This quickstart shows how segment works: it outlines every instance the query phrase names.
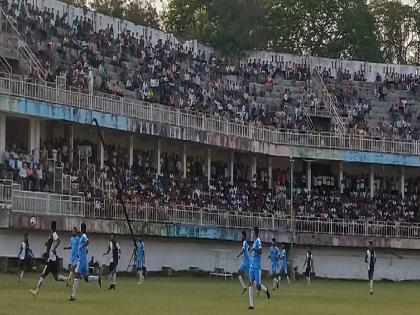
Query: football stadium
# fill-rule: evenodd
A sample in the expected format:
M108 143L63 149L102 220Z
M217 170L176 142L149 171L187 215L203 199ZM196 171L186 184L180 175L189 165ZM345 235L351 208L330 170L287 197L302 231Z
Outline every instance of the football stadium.
M370 314L416 314L420 312L420 211L420 98L420 6L416 1L378 0L263 0L170 0L166 2L142 0L71 0L64 2L53 0L1 1L0 33L0 315L133 314L217 314L270 313L323 315Z

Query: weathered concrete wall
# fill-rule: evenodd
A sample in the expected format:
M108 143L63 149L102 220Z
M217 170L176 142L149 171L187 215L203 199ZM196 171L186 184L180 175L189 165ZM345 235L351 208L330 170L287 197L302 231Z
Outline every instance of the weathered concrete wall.
M144 135L161 137L220 147L226 149L237 150L280 157L290 157L308 159L367 163L387 165L420 166L420 156L416 156L369 152L365 152L296 146L283 145L257 141L244 137L231 136L202 130L197 130L161 123L155 123L118 115L114 115L85 109L38 101L0 95L0 111L26 116L33 116L56 120L60 120L87 125L91 125L92 118L96 118L102 127Z
M79 227L83 221L87 224L89 233L100 234L108 234L113 233L123 235L129 235L130 233L126 221L90 219L86 219L78 217L26 215L28 214L14 213L0 216L4 218L10 217L4 221L10 224L7 227L15 230L42 231L48 231L51 220L56 220L58 230L63 231L70 232L73 227ZM149 223L139 222L132 222L132 227L135 235L142 235L163 237L170 238L191 238L211 240L238 241L241 240L241 229L210 227L194 225ZM276 231L261 231L261 240L265 242L271 242L272 237L276 237L279 241L290 242L290 235L284 230ZM35 224L31 224L31 218L35 218ZM6 228L5 224L2 228Z
M74 226L79 227L83 221L88 225L88 232L95 234L108 234L113 233L121 235L129 235L129 230L126 221L111 220L85 219L78 217L32 215L16 213L6 213L0 216L0 223L5 222L0 226L5 229L36 231L48 231L51 220L56 220L59 231L70 232ZM212 227L194 225L149 223L139 222L131 222L135 235L143 235L152 237L197 239L208 240L237 241L241 239L241 229ZM366 247L369 240L373 240L375 247L387 249L395 249L420 250L420 239L404 239L400 238L372 237L345 235L311 234L307 233L298 233L294 238L294 243L298 245L307 246L325 246L327 247L362 248ZM262 230L260 236L262 241L269 243L274 236L279 241L289 243L292 241L292 235L285 230L278 230L274 231ZM31 224L31 218L35 218L35 224Z
M146 265L150 271L159 271L164 266L171 267L175 270L187 270L191 265L206 271L210 271L215 267L216 261L215 249L222 249L229 252L220 257L220 266L231 272L235 272L240 264L240 259L236 258L241 246L239 241L234 242L230 241L183 238L165 238L154 236L143 237L145 243L146 257ZM364 262L365 248L353 247L346 247L317 246L313 247L314 263L316 275L320 277L346 279L366 279L367 275L366 265ZM375 275L375 279L403 280L415 280L420 279L420 253L416 251L393 249L383 249L377 248L378 258ZM16 257L18 252L23 232L22 230L0 229L0 257ZM109 264L109 257L102 257L108 243L108 236L101 234L89 233L90 242L89 249L89 257L93 256L101 264ZM48 232L41 230L29 230L30 243L36 257L40 257L45 251L44 243L48 236ZM118 240L122 249L121 261L118 270L123 271L127 270L133 250L133 244L128 236L118 235ZM289 253L289 262L302 273L306 250L305 246L295 245ZM62 249L68 244L69 233L59 231L62 241L57 254L63 258L63 262L66 267L69 262L69 252ZM267 258L269 246L266 242L263 246L263 269L270 270L270 264Z

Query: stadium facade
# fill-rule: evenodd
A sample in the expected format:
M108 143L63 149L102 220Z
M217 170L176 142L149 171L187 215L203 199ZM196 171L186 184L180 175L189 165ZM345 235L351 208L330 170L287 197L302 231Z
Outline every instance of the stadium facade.
M134 164L136 150L149 150L156 153L151 163L160 175L162 152L179 155L182 177L187 177L187 159L193 154L202 160L205 176L210 182L213 161L223 161L227 166L227 178L234 183L234 166L239 159L250 169L247 176L251 182L258 169L265 169L269 188L273 187L273 170L281 168L289 175L293 171L307 178L305 191L310 193L313 188L313 170L328 169L328 174L340 183L344 182L346 174L357 176L368 175L365 184L371 197L377 190L375 176L387 177L404 198L408 181L420 177L420 144L417 140L383 139L367 136L362 137L331 132L299 132L275 129L232 121L222 118L159 104L96 93L90 94L67 89L61 80L51 83L38 81L29 82L19 75L8 73L0 76L0 163L5 164L4 154L12 144L20 143L38 160L45 155L42 140L66 138L70 152L78 152L79 166L89 169L88 161L94 153L99 169L90 169L91 174L106 166L105 148L92 121L97 120L107 144L126 148L128 165ZM299 216L296 209L286 202L284 209L281 213L226 211L212 209L134 204L128 203L127 207L136 235L144 235L147 250L146 263L149 269L156 271L166 267L182 270L194 267L207 271L212 270L216 263L213 249L228 249L231 254L223 260L223 269L233 273L240 264L236 258L241 230L259 226L262 230L262 240L269 243L272 237L293 245L291 256L292 266L302 266L307 245L313 247L317 275L330 278L366 278L363 249L371 239L378 249L377 277L398 280L420 279L419 263L420 227L417 223L360 219L337 219ZM132 250L129 234L121 207L116 201L112 204L98 204L72 186L70 175L56 165L56 156L51 152L46 156L53 175L52 192L35 192L26 190L7 174L0 185L0 254L6 270L9 257L11 266L23 231L29 231L34 252L41 254L50 219L57 220L59 229L66 235L83 221L88 223L91 236L90 255L99 260L106 246L107 234L118 233L123 251L121 266L129 265ZM396 72L404 74L418 74L419 67L412 66L376 64L260 52L249 53L245 62L255 59L270 62L288 61L329 68L334 72L341 68L365 72L367 81L358 84L368 89L378 73ZM129 30L142 34L154 44L160 40L178 41L168 34L70 6L57 1L49 0L39 6L69 13L69 22L77 16L90 17L98 30L112 24L115 31ZM15 68L25 68L24 64L38 65L35 57L29 53L17 55L10 52L19 34L2 29L2 55ZM211 54L212 49L193 41L184 43L185 47ZM339 124L333 110L329 108L319 121ZM82 139L96 144L97 151L83 146L73 147L74 139ZM320 76L319 97L325 97L324 82ZM289 86L284 81L275 85L279 90ZM344 185L335 183L341 193L345 189ZM315 122L319 115L308 113ZM69 260L62 250L65 266ZM294 189L289 189L288 194L294 195Z

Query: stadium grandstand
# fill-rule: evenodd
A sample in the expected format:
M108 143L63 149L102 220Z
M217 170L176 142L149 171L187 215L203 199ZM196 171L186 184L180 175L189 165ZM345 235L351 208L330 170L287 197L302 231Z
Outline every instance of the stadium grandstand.
M0 257L12 265L21 230L30 231L38 241L53 217L66 236L78 222L90 222L92 239L105 246L99 239L104 234L118 233L126 247L122 265L130 265L129 233L123 207L118 200L119 188L135 234L142 234L155 251L147 268L153 271L169 268L183 270L193 266L206 271L213 271L214 259L209 253L214 247L234 251L242 229L260 228L262 242L271 242L272 236L294 246L291 261L292 267L301 265L306 246L318 246L321 253L317 275L329 278L365 278L365 271L355 265L355 253L370 240L383 251L382 261L399 256L398 269L384 268L379 271L379 278L395 280L420 279L420 272L413 267L420 259L409 251L417 248L420 237L420 119L418 66L361 62L254 50L235 62L196 40L182 41L170 34L53 0L38 2L2 2L0 21L0 234L7 235L7 241L0 240ZM192 240L186 241L185 257L174 261L158 252L170 242L180 243L185 239L201 239L201 247ZM233 258L224 258L224 272L236 272L237 261ZM340 256L348 258L339 269L334 267L333 247ZM99 258L100 246L92 248L92 253Z

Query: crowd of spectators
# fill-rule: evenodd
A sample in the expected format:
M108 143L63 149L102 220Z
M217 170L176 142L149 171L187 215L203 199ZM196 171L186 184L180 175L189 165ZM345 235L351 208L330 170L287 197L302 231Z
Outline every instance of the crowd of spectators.
M292 129L304 131L308 129L302 106L318 108L322 103L311 88L311 67L305 63L269 62L253 59L241 65L215 55L206 56L204 51L195 51L162 39L155 43L141 35L125 30L117 31L110 25L105 29L95 30L92 19L80 16L71 21L67 14L48 8L41 10L25 2L3 1L1 5L47 71L47 80L54 81L57 76L66 78L67 87L92 94L99 92L159 103L209 114L242 123L251 123L255 126L270 126L281 129ZM185 178L181 158L178 154L163 152L160 157L160 174L156 168L156 152L145 150L134 151L134 165L128 168L128 149L120 146L108 146L105 153L106 166L100 169L96 160L97 150L95 143L75 140L77 151L84 147L90 148L85 161L71 157L70 149L63 138L53 143L45 143L38 153L19 150L15 145L6 149L2 172L10 172L25 190L53 191L55 167L60 166L70 182L89 199L103 201L115 198L115 182L124 182L124 196L128 203L172 207L183 206L245 212L275 213L279 215L289 211L290 180L286 170L273 169L273 186L269 185L268 172L260 167L254 175L244 163L234 163L234 179L232 185L228 165L222 161L211 161L211 178L207 179L207 164L201 156L187 156ZM293 206L299 214L312 217L357 219L366 218L389 221L417 221L418 192L411 193L404 199L396 189L379 190L373 198L367 190L367 179L359 179L359 185L339 183L332 176L318 184L318 179L306 179L302 174L294 184L296 194ZM374 129L368 122L372 113L372 101L358 93L358 89L343 85L333 90L341 116L345 117L347 130L352 134L385 137L397 136L404 139L419 139L418 129L412 126L413 109L407 98L401 97L389 109L390 120L383 118ZM380 101L386 101L389 89L405 90L415 96L420 83L419 76L387 73L383 79L378 73L374 92ZM366 74L362 71L352 73L346 69L339 69L334 77L330 68L319 69L322 77L326 81L366 81ZM287 88L280 92L275 90L276 78L301 83L302 88L298 96ZM307 180L314 181L314 187L310 194L305 189ZM34 70L30 79L40 80L40 74ZM264 100L275 98L275 105L266 104ZM339 185L345 185L342 194Z
M273 126L279 128L307 130L299 102L299 96L286 91L274 106L267 106L260 98L272 95L274 80L278 76L291 81L309 82L311 74L310 67L305 64L297 64L289 62L267 62L259 60L253 60L241 65L215 55L206 56L204 51L197 51L169 41L159 40L154 46L151 40L127 30L116 31L110 25L105 29L95 30L92 19L77 16L72 22L67 15L46 7L43 11L26 2L12 2L8 7L7 12L28 44L48 71L47 80L53 80L58 76L65 77L68 88L74 88L92 93L98 90L109 94L140 99L207 113L239 122ZM39 77L39 73L33 73L33 77Z
M44 144L38 161L33 154L27 154L13 146L4 153L5 169L13 174L16 181L21 184L23 189L41 191L54 191L53 179L56 166L61 168L69 182L67 186L76 187L74 193L82 192L101 212L101 205L114 203L116 195L116 183L123 183L124 197L128 205L148 205L152 207L206 209L217 211L250 212L282 216L290 213L290 170L277 168L272 172L272 185L269 184L268 168L258 167L252 177L249 166L239 161L235 161L233 171L233 184L230 178L230 169L225 161L212 161L210 182L207 177L207 161L198 156L187 156L184 179L181 158L175 153L161 152L160 160L161 172L157 173L156 151L150 150L135 150L133 158L133 167L128 167L127 148L109 145L105 151L105 167L100 169L96 159L96 147L87 141L76 140L80 155L81 148L90 147L86 164L74 157L71 163L69 148L63 138L58 140ZM312 190L308 194L306 174L296 171L294 178L294 208L298 216L327 219L344 219L361 220L366 219L382 221L417 222L419 218L418 213L420 181L411 179L407 181L405 189L406 198L401 197L397 180L383 177L375 177L374 187L375 195L370 197L369 175L354 176L346 174L341 184L335 175L326 176L317 173L311 178ZM88 166L96 162L96 166L91 173ZM64 186L57 185L61 190Z

